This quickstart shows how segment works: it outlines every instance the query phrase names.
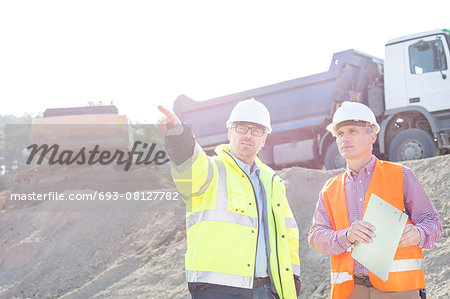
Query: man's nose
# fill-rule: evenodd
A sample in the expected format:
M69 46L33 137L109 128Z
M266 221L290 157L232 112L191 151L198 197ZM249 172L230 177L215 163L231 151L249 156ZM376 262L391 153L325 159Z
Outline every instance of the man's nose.
M344 133L343 132L342 139L344 142L351 140L350 139L350 134Z
M246 137L251 137L252 136L251 129L247 129L249 130L243 135Z
M342 134L338 139L338 143L342 145L342 146L350 141L348 134Z

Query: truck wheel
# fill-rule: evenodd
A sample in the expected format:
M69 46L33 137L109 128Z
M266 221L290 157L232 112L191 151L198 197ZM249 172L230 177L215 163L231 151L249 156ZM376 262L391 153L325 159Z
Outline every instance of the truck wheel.
M327 170L337 169L346 167L346 163L345 159L341 156L338 150L337 146L335 142L333 142L327 149L326 153L325 154L324 163Z
M435 143L431 135L427 132L423 130L419 129L408 129L397 134L393 139L390 145L389 150L389 160L395 162L420 159L432 157L436 155L436 148Z

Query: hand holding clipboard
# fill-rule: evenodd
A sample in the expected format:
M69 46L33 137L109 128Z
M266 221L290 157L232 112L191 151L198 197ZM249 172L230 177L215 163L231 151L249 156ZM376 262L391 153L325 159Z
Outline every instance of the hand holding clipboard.
M352 252L352 257L374 274L384 281L388 279L389 272L393 263L393 259L401 238L408 216L404 213L380 198L372 193L362 221L369 223L376 228L376 237L373 238L371 243L364 243L358 242L355 246Z

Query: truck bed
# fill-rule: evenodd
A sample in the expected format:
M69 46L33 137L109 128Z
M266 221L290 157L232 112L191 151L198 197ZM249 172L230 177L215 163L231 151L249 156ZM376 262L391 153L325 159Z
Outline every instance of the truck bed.
M346 100L358 100L359 94L367 94L367 77L363 73L370 63L383 63L380 59L352 50L348 50L334 54L328 71L245 91L203 101L195 101L183 95L179 96L174 103L174 111L183 123L191 124L195 135L200 145L209 149L220 143L227 142L226 123L232 109L238 101L250 98L254 98L264 104L268 109L271 115L271 121L273 130L267 141L270 145L310 138L316 127L319 132L331 118L334 108L334 103ZM308 131L301 131L308 127Z

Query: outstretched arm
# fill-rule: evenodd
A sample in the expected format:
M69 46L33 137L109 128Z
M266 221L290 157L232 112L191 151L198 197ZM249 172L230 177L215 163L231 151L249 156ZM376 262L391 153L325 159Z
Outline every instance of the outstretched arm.
M209 186L213 177L213 167L211 162L199 145L195 141L194 137L190 128L182 123L175 114L161 106L157 108L165 115L158 121L157 128L158 132L165 135L165 144L166 150L171 160L171 164L172 176L179 192L187 197L202 190L205 191Z

